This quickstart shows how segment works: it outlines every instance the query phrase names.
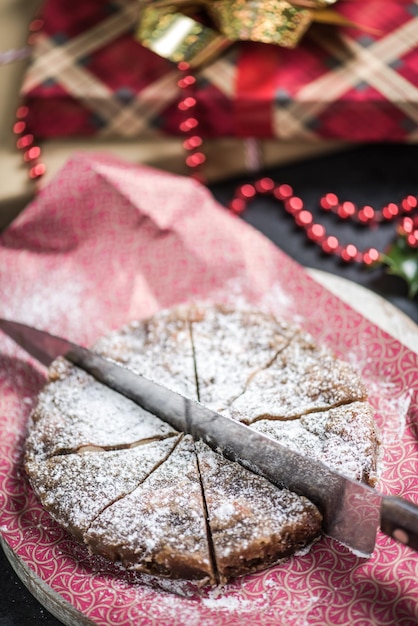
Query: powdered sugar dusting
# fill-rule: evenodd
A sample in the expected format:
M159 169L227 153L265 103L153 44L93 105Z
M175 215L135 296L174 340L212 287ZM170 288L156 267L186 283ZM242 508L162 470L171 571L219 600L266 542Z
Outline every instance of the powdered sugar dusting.
M284 350L296 332L296 328L292 325L278 320L272 316L248 310L205 308L196 307L191 324L192 339L198 379L199 397L201 402L216 410L221 410L229 405L238 396L242 393L247 383L258 370L268 367L280 351Z
M357 351L347 351L345 357L355 370L361 373L364 383L367 388L369 401L375 410L375 418L380 431L384 449L388 449L403 437L407 422L408 413L412 399L412 390L405 389L403 385L395 383L385 371L381 371L379 363L374 363L362 352L361 345Z
M321 534L321 517L316 507L305 498L280 489L236 463L232 463L200 442L195 445L187 435L161 462L151 456L152 440L171 437L175 434L168 425L60 358L50 370L51 382L46 386L32 415L33 424L27 442L26 465L38 495L57 520L86 542L92 552L123 563L125 568L167 578L191 580L200 584L222 582L265 568L310 545ZM225 306L207 307L195 305L159 312L154 318L132 323L100 340L94 345L97 351L154 380L193 398L198 390L202 402L229 412L233 416L253 423L253 427L353 477L374 484L377 441L371 410L365 399L366 392L354 370L314 343L313 338L294 324L248 308L233 310ZM123 462L126 468L120 475L116 467Z
M140 323L134 322L102 338L95 343L94 350L104 356L114 359L147 378L178 392L187 397L197 399L194 358L189 326L188 309L177 307L174 314L172 310L163 310L151 318Z
M412 399L412 390L406 390L400 391L396 385L388 381L377 381L373 380L368 383L368 387L370 391L370 401L376 408L376 418L380 426L384 446L390 446L399 442L405 431L408 413Z
M379 439L374 422L373 412L369 404L365 402L354 402L349 404L336 407L327 411L313 412L303 416L299 419L286 421L261 420L253 424L252 428L279 441L288 447L306 456L314 458L346 476L356 480L362 480L370 484L376 484L378 470L376 462L379 444Z
M324 349L317 346L310 335L301 331L294 334L283 350L279 351L268 367L260 368L248 381L241 391L225 410L231 417L249 424L263 417L285 419L294 418L314 410L322 410L341 404L365 399L368 393L355 371L346 363L336 359Z
M79 449L87 446L110 447L125 446L146 439L164 437L176 433L169 425L143 409L132 401L95 380L87 373L61 360L54 364L55 371L60 367L61 377L50 382L40 394L38 403L32 415L33 424L27 442L27 451L32 455L41 458Z
M110 504L134 490L170 452L176 443L176 437L122 450L103 451L87 451L80 453L56 456L43 460L27 458L26 467L28 474L37 477L34 486L45 507L59 523L82 539L84 533L98 514Z
M165 463L158 468L134 491L126 497L111 505L96 518L85 535L85 541L96 551L112 558L120 558L126 567L131 567L136 570L160 574L167 577L200 579L213 582L213 577L207 542L204 510L193 443L190 437L185 437L175 449Z
M249 571L265 568L310 542L319 535L322 519L315 506L305 498L285 490L278 489L265 479L250 472L213 451L200 440L196 445L210 528L218 573L221 582Z

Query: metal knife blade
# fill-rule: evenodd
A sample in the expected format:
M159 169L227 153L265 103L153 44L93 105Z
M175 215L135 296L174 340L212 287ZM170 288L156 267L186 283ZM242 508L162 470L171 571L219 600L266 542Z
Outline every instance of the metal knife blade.
M0 318L0 329L33 356L47 366L60 355L89 373L99 381L136 402L145 409L161 418L179 431L189 433L196 439L201 439L213 449L253 472L266 478L279 487L284 487L308 498L317 505L323 516L323 531L361 556L370 556L374 550L377 530L380 526L384 533L418 551L418 506L402 498L383 496L368 486L350 479L331 470L323 464L293 451L267 436L257 432L225 415L213 411L201 404L139 375L124 367L72 342L26 325Z

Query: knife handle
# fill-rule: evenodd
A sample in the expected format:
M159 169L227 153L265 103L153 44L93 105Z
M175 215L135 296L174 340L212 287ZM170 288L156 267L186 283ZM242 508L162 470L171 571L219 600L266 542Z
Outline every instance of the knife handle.
M395 496L383 496L381 506L381 522L380 527L383 533L404 544L418 552L418 506L402 498Z

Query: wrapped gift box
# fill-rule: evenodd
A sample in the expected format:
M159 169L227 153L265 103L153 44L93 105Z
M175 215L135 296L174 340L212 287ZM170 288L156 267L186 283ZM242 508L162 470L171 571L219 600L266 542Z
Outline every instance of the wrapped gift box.
M340 0L334 7L342 17L357 26L312 24L295 49L250 41L237 42L207 65L196 70L197 83L195 91L200 134L210 138L229 137L309 141L336 140L364 142L375 141L412 142L418 140L418 5L416 1L400 0ZM35 39L34 58L24 81L23 94L29 108L27 123L39 139L81 136L147 138L178 134L182 115L177 106L183 94L178 85L179 72L175 64L141 45L135 36L141 9L137 0L91 0L81 3L47 0L40 12L45 23Z

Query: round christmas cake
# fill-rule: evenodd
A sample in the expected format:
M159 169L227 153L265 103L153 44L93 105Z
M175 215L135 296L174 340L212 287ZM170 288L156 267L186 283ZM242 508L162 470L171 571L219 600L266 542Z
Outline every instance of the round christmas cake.
M47 512L94 553L122 563L125 568L162 577L193 581L198 585L222 583L235 577L263 569L303 549L321 536L321 513L308 499L280 488L211 450L202 442L173 430L170 426L120 394L97 382L88 374L59 357L49 369L49 379L32 414L26 445L25 468L32 486ZM375 485L379 440L365 387L352 367L313 342L312 337L296 326L259 312L195 306L166 310L145 321L135 322L99 340L92 349L144 376L226 414L356 480Z

